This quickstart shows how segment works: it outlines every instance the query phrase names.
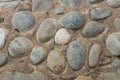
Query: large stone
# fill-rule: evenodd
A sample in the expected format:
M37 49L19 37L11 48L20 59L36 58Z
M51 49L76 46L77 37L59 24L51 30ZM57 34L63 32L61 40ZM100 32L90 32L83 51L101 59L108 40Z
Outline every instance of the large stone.
M67 14L59 20L59 23L61 27L63 27L74 30L78 30L78 29L82 28L85 21L85 19L82 13L78 12L71 12Z
M107 0L107 4L111 7L116 8L120 7L120 0Z
M37 38L38 42L42 42L43 43L47 42L53 38L57 30L57 24L56 20L52 18L50 18L46 19L43 23L42 22L37 32Z
M12 20L13 28L21 32L26 32L30 30L34 27L35 23L35 19L31 12L27 11L21 11L19 12L18 12L14 15Z
M4 65L7 61L7 56L4 54L6 53L0 52L0 67Z
M82 44L77 41L72 41L69 45L67 49L67 55L66 55L68 63L69 63L70 67L74 70L78 70L84 65L85 57L85 49Z

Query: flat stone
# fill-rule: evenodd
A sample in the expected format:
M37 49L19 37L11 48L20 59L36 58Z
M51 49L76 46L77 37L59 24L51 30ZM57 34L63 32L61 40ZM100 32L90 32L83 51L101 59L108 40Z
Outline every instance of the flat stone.
M61 5L67 8L78 8L80 6L81 2L81 0L58 0Z
M82 28L85 21L85 19L82 13L78 12L71 12L62 17L59 21L60 26L63 27L74 30L78 30L78 29Z
M97 64L99 60L100 55L102 51L102 47L99 43L95 43L91 48L89 54L89 66L91 67L95 67Z
M106 40L106 46L110 53L114 55L119 56L120 54L120 33L119 32L117 33L113 33L109 35L108 36Z
M89 22L85 25L85 26L82 31L83 36L89 38L95 37L102 33L105 29L104 25L101 23L93 21Z
M69 45L67 49L67 55L66 55L68 63L69 63L70 67L74 70L78 70L84 65L85 57L85 49L81 43L78 42L80 41L72 41Z
M17 12L13 17L12 22L13 28L21 32L26 32L30 30L34 27L35 23L35 18L32 14L31 12L27 11L19 11L21 12Z
M63 53L57 50L52 50L49 54L47 60L47 65L51 71L57 74L59 74L64 71L66 64L66 63Z
M95 8L91 9L89 14L91 19L97 20L102 19L104 19L110 16L112 13L110 10L111 9L105 8Z
M54 4L53 4L52 0L32 0L33 5L32 6L32 10L33 12L38 11L48 12L49 11L53 8Z
M111 7L116 8L120 7L120 0L107 0L107 4Z
M33 64L37 64L41 62L45 59L47 55L47 51L41 46L34 46L34 48L33 48L30 56L30 60Z
M85 76L79 75L81 76L79 76L74 80L93 80L91 76Z
M43 43L47 42L53 38L57 30L57 21L56 20L52 18L49 18L47 19L43 22L41 24L37 32L37 38L38 42L42 42Z
M7 60L7 56L4 54L6 53L0 52L0 67L4 65L5 63L6 65Z
M118 18L115 18L114 23L116 30L118 30L119 32L120 28L120 17L116 17Z
M62 28L60 29L56 32L55 38L55 42L58 44L66 44L70 41L71 37L71 36L67 30L68 29Z
M85 0L90 3L92 3L90 4L97 3L102 1L104 0Z
M30 51L33 45L31 41L23 37L18 37L16 38L10 42L8 49L9 50L9 54L14 57L22 56L26 54L26 53Z

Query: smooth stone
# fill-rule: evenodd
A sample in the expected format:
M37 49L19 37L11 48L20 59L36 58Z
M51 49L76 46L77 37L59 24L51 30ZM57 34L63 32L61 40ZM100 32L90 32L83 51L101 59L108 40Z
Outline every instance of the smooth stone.
M81 76L79 76L74 80L93 80L91 76L85 76L79 75Z
M30 11L20 11L16 13L13 17L12 22L13 28L21 32L26 32L30 30L34 27L35 23L35 18Z
M49 11L54 7L53 1L51 0L32 0L33 5L32 6L32 10L33 12L38 11L48 12Z
M112 13L110 10L111 9L105 8L95 8L91 9L89 14L91 19L97 20L102 19L104 19L110 16Z
M47 51L41 46L35 46L32 50L30 57L30 61L34 64L37 64L41 62L45 59L47 55Z
M80 6L81 2L81 0L58 0L61 5L67 8L78 8Z
M101 52L102 52L102 47L99 43L95 43L91 48L89 54L89 66L91 67L95 67L97 64L99 60Z
M66 44L70 41L71 37L71 36L67 30L68 29L62 28L60 29L56 32L55 39L55 43L58 44Z
M59 23L61 27L63 27L74 30L78 30L78 29L82 28L85 21L85 19L82 13L78 12L70 12L68 13L59 20Z
M31 41L23 37L18 37L16 38L10 42L8 49L10 55L14 57L22 56L26 54L26 53L30 51L33 45Z
M106 43L105 43L108 50L112 55L119 56L120 54L120 33L119 32L117 33L113 33L109 35L108 36L106 40Z
M65 68L66 64L66 63L63 53L57 50L52 50L49 54L47 60L47 65L51 71L57 74L59 74L63 72Z
M78 42L80 41L72 41L69 45L67 49L67 56L66 54L67 60L68 62L70 67L74 70L80 70L78 69L82 68L83 64L84 66L85 56L85 49L81 43Z
M38 42L42 42L43 43L47 42L53 38L57 30L57 21L56 20L52 18L49 18L47 19L43 22L41 24L37 32L37 38Z
M7 56L4 54L6 53L0 52L0 67L6 64L7 60Z
M101 23L93 21L89 22L84 26L84 27L82 31L83 36L89 38L95 37L102 33L105 29L104 25Z
M107 0L107 4L111 7L116 8L120 7L120 0Z
M119 32L120 28L120 17L116 17L118 18L115 18L114 23L116 30L118 30Z
M104 0L85 0L90 3L92 3L90 4L97 3L102 1Z
M55 12L57 15L61 15L64 14L64 9L62 8L57 8L55 11Z

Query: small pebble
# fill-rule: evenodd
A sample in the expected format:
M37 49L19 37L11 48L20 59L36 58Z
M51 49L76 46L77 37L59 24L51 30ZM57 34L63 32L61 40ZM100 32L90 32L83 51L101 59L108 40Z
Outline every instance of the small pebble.
M62 8L57 8L55 11L55 12L57 15L61 15L64 14L64 9Z

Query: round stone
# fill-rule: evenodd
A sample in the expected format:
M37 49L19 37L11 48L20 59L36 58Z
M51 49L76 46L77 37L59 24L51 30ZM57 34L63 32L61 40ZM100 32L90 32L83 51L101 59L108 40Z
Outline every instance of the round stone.
M100 55L102 51L102 47L99 43L95 43L91 48L89 54L89 66L91 67L95 67L97 64L99 60Z
M82 31L83 36L87 37L88 38L96 37L98 35L103 32L105 28L104 29L104 25L98 22L92 21L90 22L88 22L85 26Z
M66 62L64 56L62 52L56 50L52 50L49 54L47 60L47 64L51 71L52 71L57 74L59 74L64 71L66 64Z
M114 24L117 31L118 30L119 32L120 28L120 17L118 17L114 20Z
M60 29L56 32L55 39L55 43L60 44L66 44L70 41L71 37L71 36L67 30L68 29L62 28Z
M110 53L114 55L119 56L120 54L120 33L118 32L119 33L114 33L110 34L106 40L106 46Z
M69 63L70 67L74 70L78 70L83 66L85 58L85 49L82 44L77 41L72 41L69 45L67 49L67 55L66 55L68 63Z
M80 6L81 2L81 0L59 0L59 3L63 6L67 8L78 8Z
M104 0L85 0L90 3L95 3L103 1Z
M34 64L37 64L41 62L45 59L47 55L47 51L41 46L35 46L32 50L30 57L30 61Z
M12 20L13 28L21 32L26 32L30 30L34 27L35 23L35 19L31 12L27 11L21 11L19 12L18 12L14 15Z
M94 8L90 10L90 18L93 19L97 20L102 19L109 17L112 13L110 10L111 9L105 8Z
M0 52L0 67L4 65L7 61L7 56L4 54L6 53Z
M18 37L16 38L12 41L10 43L8 48L9 52L10 55L14 57L22 56L26 53L30 51L33 45L31 41L23 37Z
M48 18L50 19L46 19L43 23L42 22L37 32L37 38L38 42L42 42L43 43L47 42L53 38L57 30L57 23L55 19L51 18Z
M115 8L116 8L120 7L120 0L107 0L107 4L112 7Z
M59 20L59 23L61 27L63 27L74 30L78 30L78 29L82 28L85 21L85 19L82 13L78 12L71 12L67 14Z

